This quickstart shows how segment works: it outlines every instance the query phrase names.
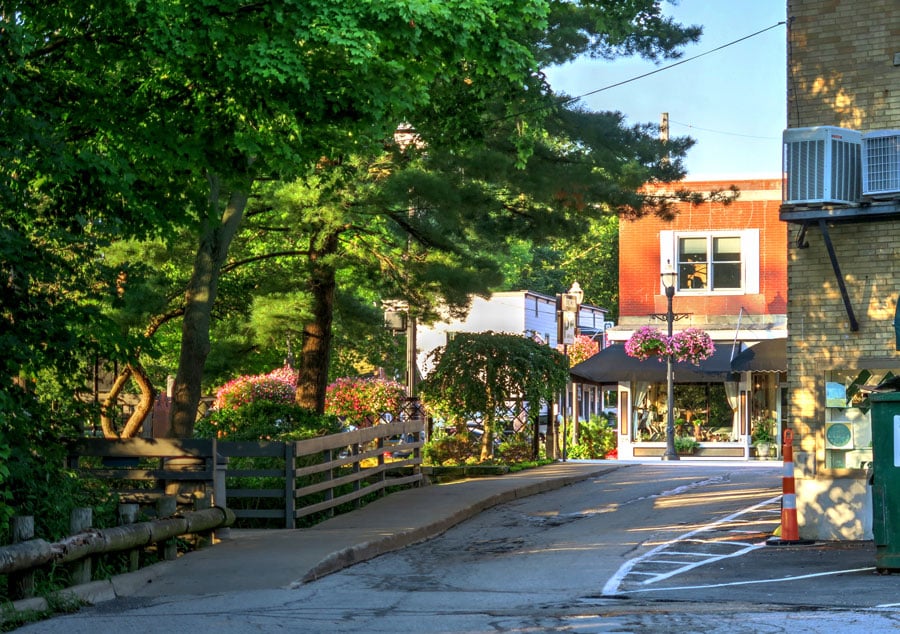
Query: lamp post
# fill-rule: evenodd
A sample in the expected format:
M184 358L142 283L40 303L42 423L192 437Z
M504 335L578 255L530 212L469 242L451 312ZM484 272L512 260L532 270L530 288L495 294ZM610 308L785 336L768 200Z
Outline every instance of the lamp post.
M563 331L561 339L563 344L563 351L567 365L569 361L569 355L568 348L570 344L574 344L579 333L578 320L581 304L585 294L576 280L567 292L562 297L562 313ZM570 405L572 410L573 425L577 425L576 399L574 386L570 376L567 380L566 390L563 400L563 422L562 455L563 462L567 460L568 409ZM570 394L569 385L573 386ZM571 403L566 402L571 398Z
M674 443L675 428L674 421L674 375L673 356L670 351L667 355L667 410L666 433L666 450L662 457L663 460L679 460ZM670 262L661 274L661 280L664 287L667 300L667 311L665 316L667 325L667 335L670 340L673 333L673 325L675 318L673 311L673 300L677 275L676 271L672 267Z

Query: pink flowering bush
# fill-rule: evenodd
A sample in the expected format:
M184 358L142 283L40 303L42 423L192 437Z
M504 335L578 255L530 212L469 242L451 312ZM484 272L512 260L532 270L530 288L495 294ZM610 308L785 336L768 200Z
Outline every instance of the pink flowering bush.
M342 417L361 426L368 425L367 417L377 417L385 413L396 413L405 395L405 387L394 381L372 378L346 377L337 380L327 387L325 409L326 413Z
M599 343L590 337L583 335L578 335L575 339L575 343L568 345L568 353L570 366L574 366L588 359L599 351ZM556 347L561 351L563 346L560 345Z
M674 333L671 338L655 328L645 326L637 329L625 344L625 350L627 355L643 360L654 357L661 361L671 354L675 361L692 363L696 365L713 354L715 347L708 333L697 328L690 328Z
M294 403L297 375L296 371L286 367L277 369L267 374L240 376L224 384L217 392L213 406L215 410L235 409L252 402L263 400L278 403Z

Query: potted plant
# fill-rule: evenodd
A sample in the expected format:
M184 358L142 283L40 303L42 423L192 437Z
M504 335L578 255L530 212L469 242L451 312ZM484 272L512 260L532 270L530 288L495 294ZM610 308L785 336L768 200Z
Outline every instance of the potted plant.
M757 421L751 432L751 444L755 447L759 458L767 458L770 453L772 444L776 441L772 429L774 421L771 419Z
M693 437L687 436L676 436L674 439L674 445L677 453L683 455L692 455L700 445Z

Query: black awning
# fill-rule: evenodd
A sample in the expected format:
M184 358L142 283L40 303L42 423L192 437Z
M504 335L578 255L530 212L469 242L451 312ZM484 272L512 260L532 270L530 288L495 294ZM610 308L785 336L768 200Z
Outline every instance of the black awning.
M786 339L774 339L760 342L736 355L731 364L732 370L736 372L752 371L761 372L783 372L787 371L786 350Z
M650 359L642 361L626 354L624 345L616 344L603 349L588 359L572 367L570 373L574 381L600 384L615 383L621 381L665 382L667 366L665 360ZM705 383L731 380L731 344L717 345L715 351L711 357L701 362L699 366L688 363L674 363L674 380L678 383Z

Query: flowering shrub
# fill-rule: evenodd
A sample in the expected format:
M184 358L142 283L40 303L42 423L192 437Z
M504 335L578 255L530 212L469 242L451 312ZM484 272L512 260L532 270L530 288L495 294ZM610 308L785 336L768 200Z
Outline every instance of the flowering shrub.
M628 355L639 359L643 361L652 357L662 357L667 354L666 347L667 336L657 329L649 326L643 326L633 333L631 337L625 342L625 350Z
M268 374L241 376L226 383L217 392L213 407L215 410L235 409L243 405L260 400L278 403L294 403L297 375L295 371L288 368L279 368Z
M651 357L656 357L661 361L671 354L675 361L696 364L712 355L715 347L708 333L697 328L690 328L674 333L671 338L656 329L649 326L644 326L634 332L625 345L626 354L644 361Z
M326 413L346 418L362 426L367 424L366 418L370 416L379 416L385 413L394 413L398 411L406 389L397 382L373 378L344 377L337 380L327 387L325 409Z
M340 424L334 416L320 415L292 403L283 403L264 400L258 400L238 407L210 411L209 415L196 422L193 435L198 438L217 438L230 441L254 440L273 440L288 441L301 440L323 434L336 433L340 432Z
M574 366L588 359L599 351L599 343L590 337L583 335L578 335L575 339L574 343L568 346L568 353L570 366ZM562 350L562 345L558 345L558 349Z

